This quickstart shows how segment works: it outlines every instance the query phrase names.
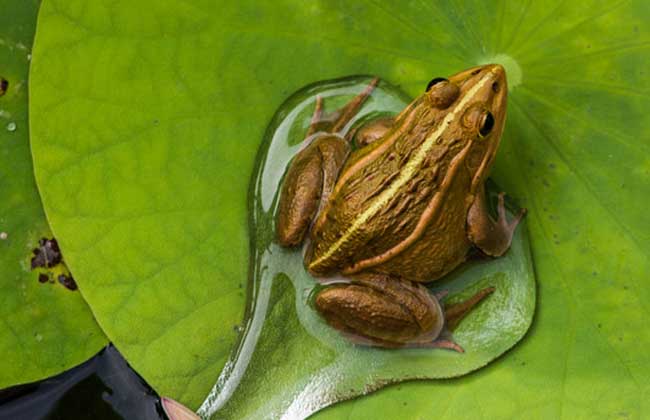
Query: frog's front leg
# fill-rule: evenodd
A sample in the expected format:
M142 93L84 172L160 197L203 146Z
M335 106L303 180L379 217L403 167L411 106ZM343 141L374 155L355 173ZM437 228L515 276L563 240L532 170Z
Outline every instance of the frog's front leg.
M451 331L471 309L495 289L485 288L467 301L444 308L437 297L420 284L380 274L363 274L354 277L350 283L329 286L317 294L315 302L316 307L329 324L340 331L354 343L364 345L389 348L406 347L425 347L446 348L460 352L464 350L451 339Z
M467 218L467 231L468 237L472 243L487 255L494 257L502 256L510 247L515 230L520 221L526 213L526 209L522 209L515 217L512 221L508 221L504 201L504 192L500 193L498 197L498 219L495 221L491 216L488 209L484 185L477 192L475 199L469 210Z

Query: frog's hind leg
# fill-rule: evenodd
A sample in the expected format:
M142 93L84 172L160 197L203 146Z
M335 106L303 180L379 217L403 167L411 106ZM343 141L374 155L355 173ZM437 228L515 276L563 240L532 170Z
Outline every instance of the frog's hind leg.
M348 155L350 148L349 144L341 137L324 133L318 136L306 147L296 154L289 166L283 182L278 207L276 222L276 234L279 244L286 247L293 247L302 244L312 222L321 207L322 203L326 202L333 187L339 172Z
M467 300L451 305L445 305L444 309L446 324L446 329L450 331L454 331L467 314L478 304L495 291L495 287L491 286L479 291Z
M461 346L453 341L452 332L467 314L477 305L494 291L494 287L489 287L481 290L465 301L443 307L440 301L447 293L443 291L433 295L422 285L382 274L371 273L356 275L350 283L338 284L323 289L316 295L315 306L328 323L354 344L366 346L389 348L440 348L464 352Z
M316 105L309 128L307 133L307 137L320 131L345 136L344 130L348 124L357 113L379 83L379 78L373 78L361 93L357 95L342 107L330 113L324 113L323 108L324 99L320 96L316 96Z
M467 230L469 240L485 254L489 256L496 257L502 256L510 247L515 230L520 221L526 213L526 209L522 209L515 217L512 221L508 221L504 201L504 193L500 193L498 197L498 218L496 221L490 216L487 204L484 187L481 187L477 193L476 197L468 212L467 219Z
M378 347L391 348L403 347L415 342L429 342L435 339L443 328L444 318L441 305L422 285L383 274L373 273L365 273L353 277L350 283L330 285L317 294L314 302L316 308L327 322L355 344Z
M328 115L324 114L322 97L317 95L315 108L303 147L296 155L290 163L285 176L281 191L276 221L276 236L281 246L294 247L302 244L312 222L322 206L327 200L350 150L350 145L341 132L362 106L379 82L379 78L374 78L363 91L341 108Z
M322 96L318 95L316 97L316 103L314 113L313 113L309 128L307 132L306 139L316 132L319 123L321 122L323 113L323 101Z
M435 341L421 345L420 347L435 348L449 349L460 353L464 353L464 349L453 340L452 333L457 327L465 316L471 312L474 307L495 291L495 287L488 287L481 290L468 299L458 303L444 306L445 322L445 326L439 337ZM436 296L446 296L446 292L440 292Z
M375 88L379 83L379 78L375 77L370 82L363 91L356 96L342 108L333 114L334 119L331 132L337 133L343 130L353 117L356 115L363 104L371 94Z

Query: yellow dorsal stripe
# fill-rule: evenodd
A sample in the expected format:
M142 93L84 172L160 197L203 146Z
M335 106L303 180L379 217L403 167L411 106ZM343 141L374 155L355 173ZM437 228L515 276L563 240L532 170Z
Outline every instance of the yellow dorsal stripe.
M385 205L397 192L404 185L411 179L420 166L435 143L436 139L442 135L456 116L457 112L462 109L491 78L491 74L488 73L467 92L461 99L451 112L449 112L438 126L436 130L430 135L426 139L419 147L414 157L410 159L402 170L398 178L392 182L388 188L378 196L370 206L356 218L348 230L317 259L311 262L310 267L314 267L330 257L361 227Z

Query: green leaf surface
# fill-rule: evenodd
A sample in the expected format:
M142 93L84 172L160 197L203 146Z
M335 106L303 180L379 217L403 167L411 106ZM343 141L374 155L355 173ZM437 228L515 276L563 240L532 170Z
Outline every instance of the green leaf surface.
M371 77L358 76L312 84L296 93L284 102L270 123L258 154L260 159L251 183L250 223L252 235L252 288L255 299L240 346L234 353L236 355L199 411L202 416L218 419L303 418L334 402L364 394L392 383L410 379L459 377L484 366L513 346L523 337L531 323L535 307L535 281L525 224L519 226L510 251L503 258L473 260L432 286L432 293L449 292L445 302L454 303L468 298L483 288L493 286L497 290L465 318L452 336L467 352L461 354L446 350L418 349L381 349L356 346L325 323L311 305L315 293L323 287L304 268L302 250L286 250L275 243L274 223L282 175L295 153L304 146L303 140L310 124L317 95L323 100L325 113L334 112L367 87ZM409 104L409 97L382 80L350 123L350 130L377 116L396 115ZM496 203L496 192L490 195Z
M432 77L448 75L478 63L497 61L507 66L510 88L509 116L492 177L529 211L528 224L539 289L538 312L529 336L506 357L463 379L403 384L322 412L333 418L447 417L494 418L642 418L650 413L648 304L647 274L650 270L650 214L646 208L650 192L649 87L650 11L643 1L458 2L320 1L313 2L185 1L92 2L46 0L41 11L34 55L30 106L36 176L48 216L70 265L103 328L137 370L161 392L196 407L211 387L236 336L232 326L241 320L244 298L238 294L248 267L246 196L256 151L274 111L289 93L311 82L354 74L376 74L415 95Z
M35 381L60 372L86 360L106 344L106 339L94 320L92 314L78 291L70 291L57 282L41 284L38 280L39 274L57 270L30 271L30 258L41 237L51 237L34 179L29 144L27 116L27 78L39 1L8 1L0 1L0 77L7 82L6 90L0 97L0 355L0 389L14 385Z

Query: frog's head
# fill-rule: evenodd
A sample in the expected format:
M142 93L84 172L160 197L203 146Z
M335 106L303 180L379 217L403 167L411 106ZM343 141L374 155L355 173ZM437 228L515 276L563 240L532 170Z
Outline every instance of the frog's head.
M471 142L467 161L470 172L483 179L492 163L497 151L505 120L507 101L507 87L505 69L500 64L489 64L468 69L447 78L435 78L428 85L426 91L418 100L419 106L429 109L425 113L433 119L427 136L440 138L440 142L447 143L457 153Z

